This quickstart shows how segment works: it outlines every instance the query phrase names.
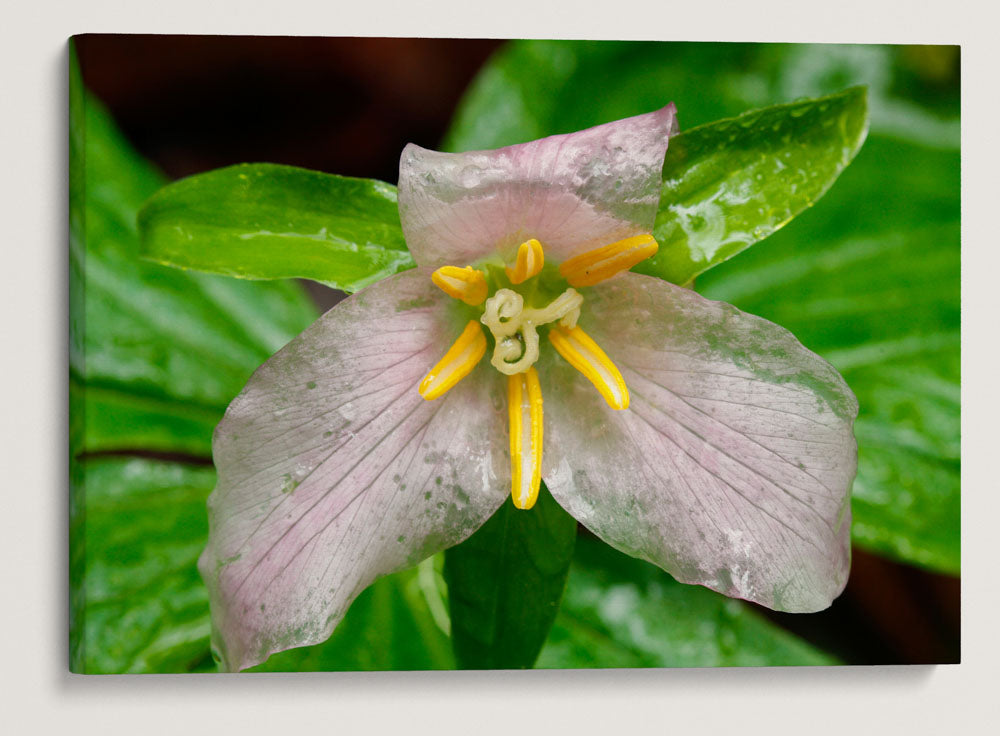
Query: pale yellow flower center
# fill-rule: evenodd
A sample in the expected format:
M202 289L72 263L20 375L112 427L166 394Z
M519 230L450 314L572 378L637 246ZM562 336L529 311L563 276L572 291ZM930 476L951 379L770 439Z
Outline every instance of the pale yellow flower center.
M486 273L471 266L444 266L433 273L432 280L446 293L472 307L483 306L480 320L469 320L459 338L417 387L422 397L430 401L443 395L474 369L487 350L487 340L482 324L488 328L495 342L490 364L507 376L509 435L513 502L517 508L528 509L534 505L540 488L543 427L543 401L535 364L539 357L539 327L547 325L548 340L560 355L591 382L612 409L627 410L630 396L622 375L605 353L577 324L584 298L574 287L592 286L655 254L658 246L652 236L643 233L576 256L562 263L557 271L570 287L542 307L527 307L522 293L503 286L490 296ZM504 273L512 286L527 283L542 272L545 260L542 244L533 238L521 244L514 263L505 265Z

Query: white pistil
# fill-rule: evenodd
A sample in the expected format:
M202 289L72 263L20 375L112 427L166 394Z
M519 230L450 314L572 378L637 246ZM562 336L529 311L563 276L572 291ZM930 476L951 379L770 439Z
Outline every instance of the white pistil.
M523 296L509 289L501 289L485 302L485 311L480 321L491 330L496 342L491 362L502 374L513 375L527 371L537 360L539 356L537 327L555 321L568 328L574 327L579 316L583 298L575 289L569 288L542 309L524 308Z

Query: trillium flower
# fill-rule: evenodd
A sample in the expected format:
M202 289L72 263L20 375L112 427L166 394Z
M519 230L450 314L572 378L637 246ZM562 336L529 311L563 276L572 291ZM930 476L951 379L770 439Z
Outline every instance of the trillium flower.
M774 324L659 279L627 270L658 250L651 231L658 207L665 150L676 127L674 106L659 111L577 132L496 150L450 154L406 146L400 163L399 204L402 227L417 268L378 282L341 302L259 368L226 412L213 440L219 482L209 500L211 537L199 564L210 591L215 649L224 666L235 671L261 662L274 652L326 640L355 597L377 577L408 567L469 537L509 496L529 514L542 482L567 511L612 547L660 566L679 580L790 612L825 609L845 585L849 566L849 490L856 469L855 398L835 370Z

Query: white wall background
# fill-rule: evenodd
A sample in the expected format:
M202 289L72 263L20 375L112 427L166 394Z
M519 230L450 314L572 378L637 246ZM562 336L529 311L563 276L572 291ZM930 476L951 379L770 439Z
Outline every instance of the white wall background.
M1000 718L998 670L1000 611L996 565L1000 488L991 459L997 455L998 292L997 171L997 5L985 2L920 3L847 0L831 3L761 0L747 4L624 0L505 0L499 3L382 0L347 4L339 0L283 0L270 6L249 0L161 0L151 3L104 0L38 0L5 5L0 23L0 126L3 154L0 158L0 386L2 393L0 515L0 732L11 734L196 734L212 732L261 734L428 732L514 733L825 734L831 733L948 734L994 733ZM954 43L963 44L963 538L963 662L962 666L752 670L625 670L592 672L315 674L311 675L81 677L67 673L66 387L67 231L67 36L81 32L596 38L680 40Z

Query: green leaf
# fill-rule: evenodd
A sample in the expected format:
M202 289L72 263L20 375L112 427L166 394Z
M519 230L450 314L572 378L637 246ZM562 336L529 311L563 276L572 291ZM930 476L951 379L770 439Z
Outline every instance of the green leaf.
M835 95L766 108L692 129L672 139L665 159L660 207L653 232L660 246L658 253L634 269L681 285L775 232L822 196L856 155L866 134L868 120L865 90L857 87Z
M470 150L500 147L558 133L565 133L657 109L672 100L676 103L682 131L758 108L798 99L820 97L853 86L868 86L873 133L896 139L957 150L959 139L958 91L934 77L929 82L915 78L914 57L935 55L935 63L957 64L958 47L922 47L916 55L912 47L864 45L519 40L503 46L480 71L466 93L443 144L446 150Z
M350 292L414 265L405 245L398 217L396 188L376 180L342 177L294 167L269 164L243 164L190 177L163 188L145 204L139 216L144 256L159 263L247 279L307 278Z
M208 465L212 432L226 405L261 361L315 318L315 309L295 284L270 284L252 293L247 286L216 277L192 276L139 261L135 217L139 204L163 183L162 177L130 149L98 102L86 94L71 46L70 81L71 505L70 634L71 668L81 672L185 671L209 666L207 595L194 564L208 534L204 500L215 481L212 469L131 457L93 457L89 452L132 453L179 452L202 456Z
M130 404L146 406L176 404L165 412L186 414L185 423L201 423L206 444L225 407L240 390L256 367L317 317L317 312L299 285L289 282L258 284L199 274L188 274L139 260L135 217L140 204L164 183L160 174L133 152L97 101L86 95L76 70L71 83L71 233L70 256L71 316L71 371L87 391L100 389L104 399L116 393L116 411ZM85 449L108 449L113 446L189 452L198 446L186 428L175 443L168 432L159 432L161 441L148 446L148 429L131 420L118 424L86 412L113 431L84 434ZM130 428L145 436L130 436Z
M711 298L721 299L787 327L808 347L832 361L859 398L860 412L855 428L859 446L859 468L853 491L854 542L878 553L943 572L958 573L960 564L960 343L959 154L935 150L873 137L822 204L768 241L699 279L699 289Z
M491 519L466 541L445 553L445 576L448 586L453 646L458 667L472 669L511 669L532 667L558 611L576 539L576 521L557 504L543 484L536 505L529 511L517 510L509 498Z
M766 108L687 130L671 140L665 161L661 208L653 231L661 247L657 255L634 270L681 284L768 236L822 196L858 151L868 128L866 91L852 89L829 96ZM686 106L691 79L702 81L698 94L704 98L727 77L724 68L717 79L703 80L705 68L717 69L722 48L708 49L698 44L637 44L558 42L520 42L507 47L485 68L467 96L444 145L453 150L489 148L582 128L654 109L675 98L681 123L694 118ZM581 110L579 89L591 91L584 97L595 104ZM730 57L747 52L745 47L727 45ZM678 62L690 59L690 69L679 69ZM606 88L616 70L615 88Z
M681 584L651 564L623 555L594 538L580 537L562 606L537 665L541 668L772 666L777 665L834 665L837 661L773 624L744 603L727 598L702 587Z
M213 469L135 458L92 458L74 466L76 492L71 521L73 578L82 582L74 591L75 628L83 634L73 642L71 669L84 673L176 672L215 669L209 656L210 623L207 592L195 566L208 534L204 503L216 480ZM454 666L447 633L448 621L439 576L430 560L417 568L382 578L361 594L331 638L323 644L279 653L251 671L290 671L446 669Z
M749 106L741 99L736 103L732 88L734 62L748 62L759 46L747 44L693 44L526 40L508 43L483 67L463 99L443 145L446 150L470 150L501 147L559 133L566 133L661 108L672 100L677 104L682 128L740 113Z
M868 86L872 134L819 206L809 209L763 243L698 277L698 290L789 327L809 347L838 364L862 403L858 422L859 474L854 487L854 540L872 550L938 570L957 572L959 559L958 358L959 248L955 230L933 230L938 225L959 222L959 92L921 71L920 61L957 63L958 48L840 45L590 42L528 40L509 43L482 69L464 99L444 145L451 150L491 148L582 128L656 109L672 99L676 104L683 133L671 142L668 159L685 149L684 136L700 131L691 127L803 96L818 97L854 84ZM862 356L892 353L892 361L853 366L851 355ZM780 214L764 213L763 226L781 223ZM673 258L673 251L662 245L661 254ZM672 277L683 280L683 268Z
M216 479L209 465L212 431L225 408L257 366L316 317L315 309L298 284L281 282L255 283L180 271L139 260L135 218L139 205L165 181L130 148L98 102L86 94L71 45L70 79L71 325L70 434L71 463L70 596L70 667L77 672L170 672L216 670L209 653L208 596L195 565L208 535L205 500ZM347 615L346 631L320 659L302 659L302 668L443 667L451 663L448 641L439 627L448 623L440 592L433 602L423 582L417 597L406 574L381 580ZM190 454L193 464L150 460L156 453ZM395 632L390 655L361 647L379 647L387 631Z
M76 467L77 485L71 523L71 573L77 584L74 627L81 633L71 646L72 670L87 673L152 672L185 672L207 659L210 626L207 593L195 567L207 533L205 500L214 483L214 470L135 458L92 458Z
M381 578L359 595L328 641L317 645L290 650L273 655L265 662L246 671L252 672L307 671L404 670L452 669L454 662L447 634L448 620L439 573L434 569L441 556L426 561L416 568Z
M71 394L79 394L78 416L82 423L82 449L88 452L114 452L137 451L172 452L210 458L212 434L221 414L217 408L186 404L169 399L144 396L129 392L92 386L85 389L77 380L71 380L70 387Z

